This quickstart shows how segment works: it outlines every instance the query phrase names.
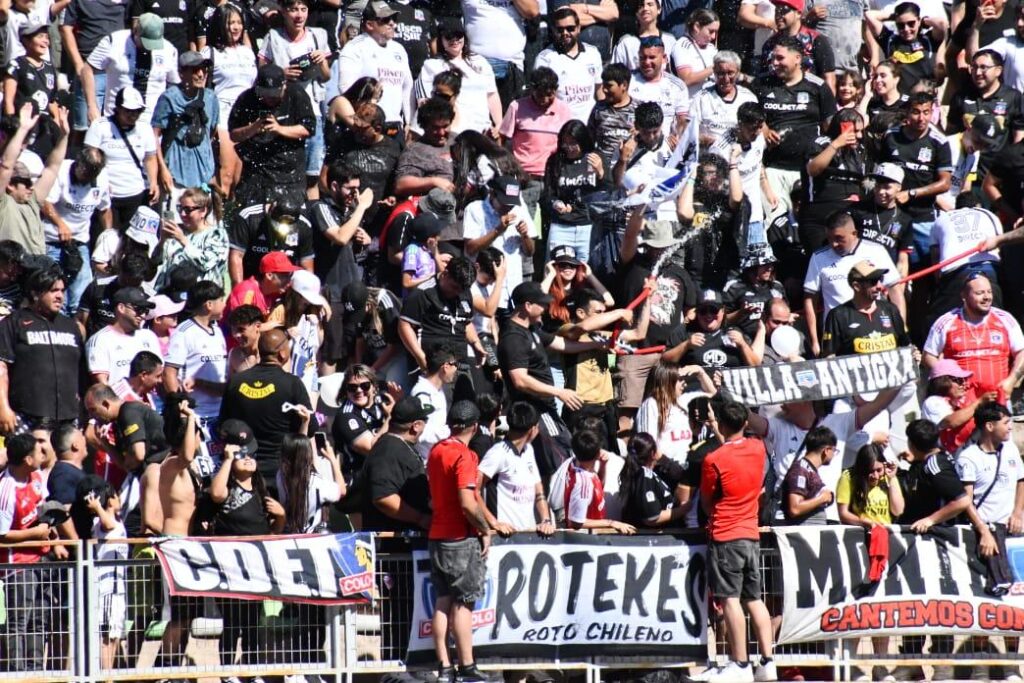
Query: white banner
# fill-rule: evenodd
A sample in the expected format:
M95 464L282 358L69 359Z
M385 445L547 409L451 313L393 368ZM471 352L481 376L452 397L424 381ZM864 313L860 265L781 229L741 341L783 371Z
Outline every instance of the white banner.
M548 539L521 534L506 539L496 538L488 555L484 598L474 607L474 655L479 656L591 657L597 655L664 655L705 658L707 641L706 550L703 540L691 543L682 536L619 536L561 532ZM435 660L430 624L436 597L430 579L429 557L427 551L414 551L415 598L408 659L412 663Z
M990 634L1001 631L1018 635L1024 627L1024 538L1007 539L1007 558L1015 579L1007 596L994 597L985 591L985 568L976 555L976 535L971 527L936 527L923 536L890 526L889 560L878 582L870 582L867 533L860 527L799 526L774 529L780 551L783 592L783 620L778 640L780 644L863 636L940 633Z

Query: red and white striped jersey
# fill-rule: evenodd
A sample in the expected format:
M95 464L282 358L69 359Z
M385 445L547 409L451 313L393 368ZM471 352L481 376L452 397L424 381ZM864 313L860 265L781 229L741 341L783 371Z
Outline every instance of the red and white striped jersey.
M964 369L974 373L971 382L979 394L987 391L998 390L998 384L1008 377L1013 356L1024 348L1024 335L1019 324L1007 311L993 307L980 323L972 324L964 319L961 307L940 317L932 326L924 346L924 351L938 357L953 359Z
M587 520L600 520L605 518L605 506L603 485L597 474L579 467L574 460L566 473L565 496L565 512L567 521L581 524Z
M20 483L11 474L9 470L4 470L0 477L0 535L5 535L9 532L27 529L34 525L38 519L37 508L47 495L45 485L39 472L32 472L28 482ZM0 563L29 563L38 561L49 551L49 547L33 547L20 549L8 548L0 549Z

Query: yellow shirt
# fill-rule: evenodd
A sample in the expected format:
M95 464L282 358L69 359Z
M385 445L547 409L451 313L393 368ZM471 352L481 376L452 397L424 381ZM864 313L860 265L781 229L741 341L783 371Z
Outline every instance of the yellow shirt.
M888 493L890 485L898 489L899 485L898 480L894 478L873 487L868 491L866 509L858 515L873 522L887 525L892 523L892 518L889 508L889 497ZM850 470L844 470L837 485L836 498L837 504L845 504L849 506L852 496L851 474Z

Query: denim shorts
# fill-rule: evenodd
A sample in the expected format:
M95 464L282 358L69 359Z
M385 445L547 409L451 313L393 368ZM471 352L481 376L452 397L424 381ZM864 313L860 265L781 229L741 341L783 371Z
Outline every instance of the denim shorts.
M481 555L480 540L474 537L453 541L430 541L428 546L431 565L431 578L437 597L449 597L465 604L472 605L482 598L484 592L485 564Z
M323 134L323 119L317 116L315 133L307 139L305 144L306 158L306 176L319 176L325 157L325 146Z

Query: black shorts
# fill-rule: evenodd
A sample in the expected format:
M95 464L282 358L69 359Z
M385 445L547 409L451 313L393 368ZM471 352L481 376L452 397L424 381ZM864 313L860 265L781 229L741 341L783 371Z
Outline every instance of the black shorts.
M431 566L431 580L438 597L449 597L470 606L483 597L484 591L485 566L481 553L480 541L474 537L453 541L429 541L429 551Z
M729 598L739 598L744 601L761 600L761 583L759 541L742 539L733 541L709 543L709 584L713 598L720 601Z

